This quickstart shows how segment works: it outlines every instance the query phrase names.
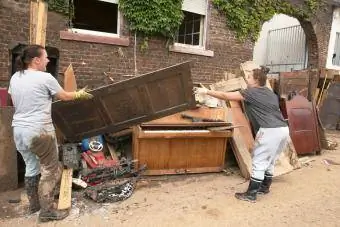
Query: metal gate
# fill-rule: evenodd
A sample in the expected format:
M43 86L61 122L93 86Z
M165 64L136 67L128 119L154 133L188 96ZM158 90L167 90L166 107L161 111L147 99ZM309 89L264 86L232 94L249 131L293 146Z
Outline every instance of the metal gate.
M336 36L335 47L333 55L332 64L338 66L340 66L340 33L338 32L337 31Z
M279 29L270 30L268 34L267 48L266 55L266 66L270 68L270 73L286 72L305 69L307 65L307 54L306 37L304 31L300 25L293 26Z

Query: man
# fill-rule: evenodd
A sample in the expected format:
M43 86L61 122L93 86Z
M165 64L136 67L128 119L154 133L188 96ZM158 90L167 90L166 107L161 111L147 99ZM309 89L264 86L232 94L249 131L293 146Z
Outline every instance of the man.
M223 92L213 91L203 88L195 88L194 92L198 94L206 94L224 100L229 100L244 101L248 116L256 133L255 144L252 153L252 172L250 182L247 191L243 193L236 193L235 198L252 202L256 201L258 193L267 194L271 184L274 171L274 165L280 154L287 142L289 137L289 129L281 113L277 96L266 86L267 76L268 71L265 67L260 67L247 72L245 76L248 87L244 90L233 92Z
M28 197L30 214L40 210L39 219L41 221L59 220L64 218L68 215L68 211L59 211L53 207L53 190L61 178L62 167L58 161L58 155L57 144L54 127L52 122L51 111L52 97L55 96L62 100L88 99L93 97L83 89L76 92L68 92L64 91L55 78L50 74L45 72L49 61L44 47L37 45L31 45L26 48L21 56L19 56L16 63L19 70L11 78L8 92L11 96L15 111L12 123L15 144L17 149L21 154L26 165L25 178L25 187Z

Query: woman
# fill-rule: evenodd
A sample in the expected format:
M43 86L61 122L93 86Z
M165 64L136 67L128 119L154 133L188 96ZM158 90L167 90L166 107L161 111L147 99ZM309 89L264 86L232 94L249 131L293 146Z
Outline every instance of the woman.
M243 193L236 193L235 195L237 199L255 202L258 193L267 194L271 185L274 171L275 162L288 141L289 135L289 129L286 122L283 117L279 107L279 102L277 97L266 85L268 69L263 67L261 67L251 71L250 75L245 75L248 87L244 90L233 92L224 92L214 91L203 88L195 88L193 93L200 94L206 94L219 99L227 100L244 101L247 114L252 124L254 131L256 132L255 145L252 152L252 172L250 182L247 191Z
M60 211L53 208L53 190L60 181L62 169L58 161L58 153L54 127L52 122L51 111L52 97L55 96L62 100L87 99L93 96L82 90L75 92L68 92L64 91L55 78L50 73L46 73L46 67L49 61L44 47L37 45L32 45L27 47L17 59L17 67L19 70L11 78L8 92L11 96L15 111L12 123L15 144L17 149L22 156L26 165L25 178L25 187L29 201L29 212L33 213L40 210L39 217L40 221L60 220L66 217L68 213L64 211Z

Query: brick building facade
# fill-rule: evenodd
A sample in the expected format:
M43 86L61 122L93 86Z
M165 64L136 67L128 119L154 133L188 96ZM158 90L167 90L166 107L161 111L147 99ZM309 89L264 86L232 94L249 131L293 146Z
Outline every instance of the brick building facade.
M61 75L69 63L73 64L79 86L89 85L91 88L109 83L109 76L117 81L129 78L125 75L134 75L134 36L128 31L125 20L120 15L119 30L119 37L102 37L94 35L75 33L68 30L68 19L63 16L53 12L49 12L47 25L46 46L59 49L58 74ZM161 38L151 38L148 43L148 49L141 51L140 46L142 39L137 38L137 69L140 74L185 61L191 61L193 79L197 82L213 82L223 78L225 71L232 71L238 68L240 63L252 59L253 43L249 41L243 42L238 41L235 34L226 27L225 18L213 6L210 0L208 5L205 17L206 19L205 25L204 50L197 51L185 50L181 48L166 49L166 40ZM12 71L12 51L19 43L27 45L29 38L29 0L1 0L0 8L0 83L3 87L7 85ZM300 21L306 33L309 52L309 63L316 67L321 67L325 66L332 15L332 6L328 5L310 21ZM291 0L296 4L303 1Z

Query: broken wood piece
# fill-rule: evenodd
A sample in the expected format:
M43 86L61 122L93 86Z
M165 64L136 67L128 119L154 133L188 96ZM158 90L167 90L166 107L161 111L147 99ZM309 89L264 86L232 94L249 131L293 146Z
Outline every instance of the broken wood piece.
M115 149L112 144L107 143L107 146L111 156L113 160L119 160L118 156Z
M241 125L245 126L234 130L235 131L237 130L241 132L240 135L245 143L249 153L252 149L254 145L254 138L252 132L251 126L245 114L242 110L241 103L238 101L229 101L229 103L231 107L230 109L232 114L232 121L233 125Z
M235 125L231 126L226 126L212 127L206 128L210 131L220 131L233 129L241 127L245 127L242 125Z
M70 64L64 73L64 90L68 92L73 92L77 90L77 85L75 76L74 71L72 65L73 64Z
M67 209L71 207L71 203L72 185L72 179L73 169L64 169L62 173L61 183L60 188L59 200L58 205L58 209L61 210Z
M286 146L280 155L278 159L275 164L274 173L274 177L289 173L295 169L301 168L301 163L300 163L294 146L292 142L291 138L289 138L288 142L286 145Z
M72 178L72 183L78 187L83 188L87 188L87 186L88 186L86 182L78 178Z
M315 93L314 91L313 97L314 103L317 103L318 102L318 98L320 90L319 88L316 88Z
M251 174L252 164L251 155L244 141L241 133L240 130L236 129L235 128L231 142L232 148L242 175L245 179L250 179Z
M210 84L210 89L213 90L225 92L235 91L247 88L247 85L243 77L239 77L237 78L231 79L226 81L224 80L211 85Z

